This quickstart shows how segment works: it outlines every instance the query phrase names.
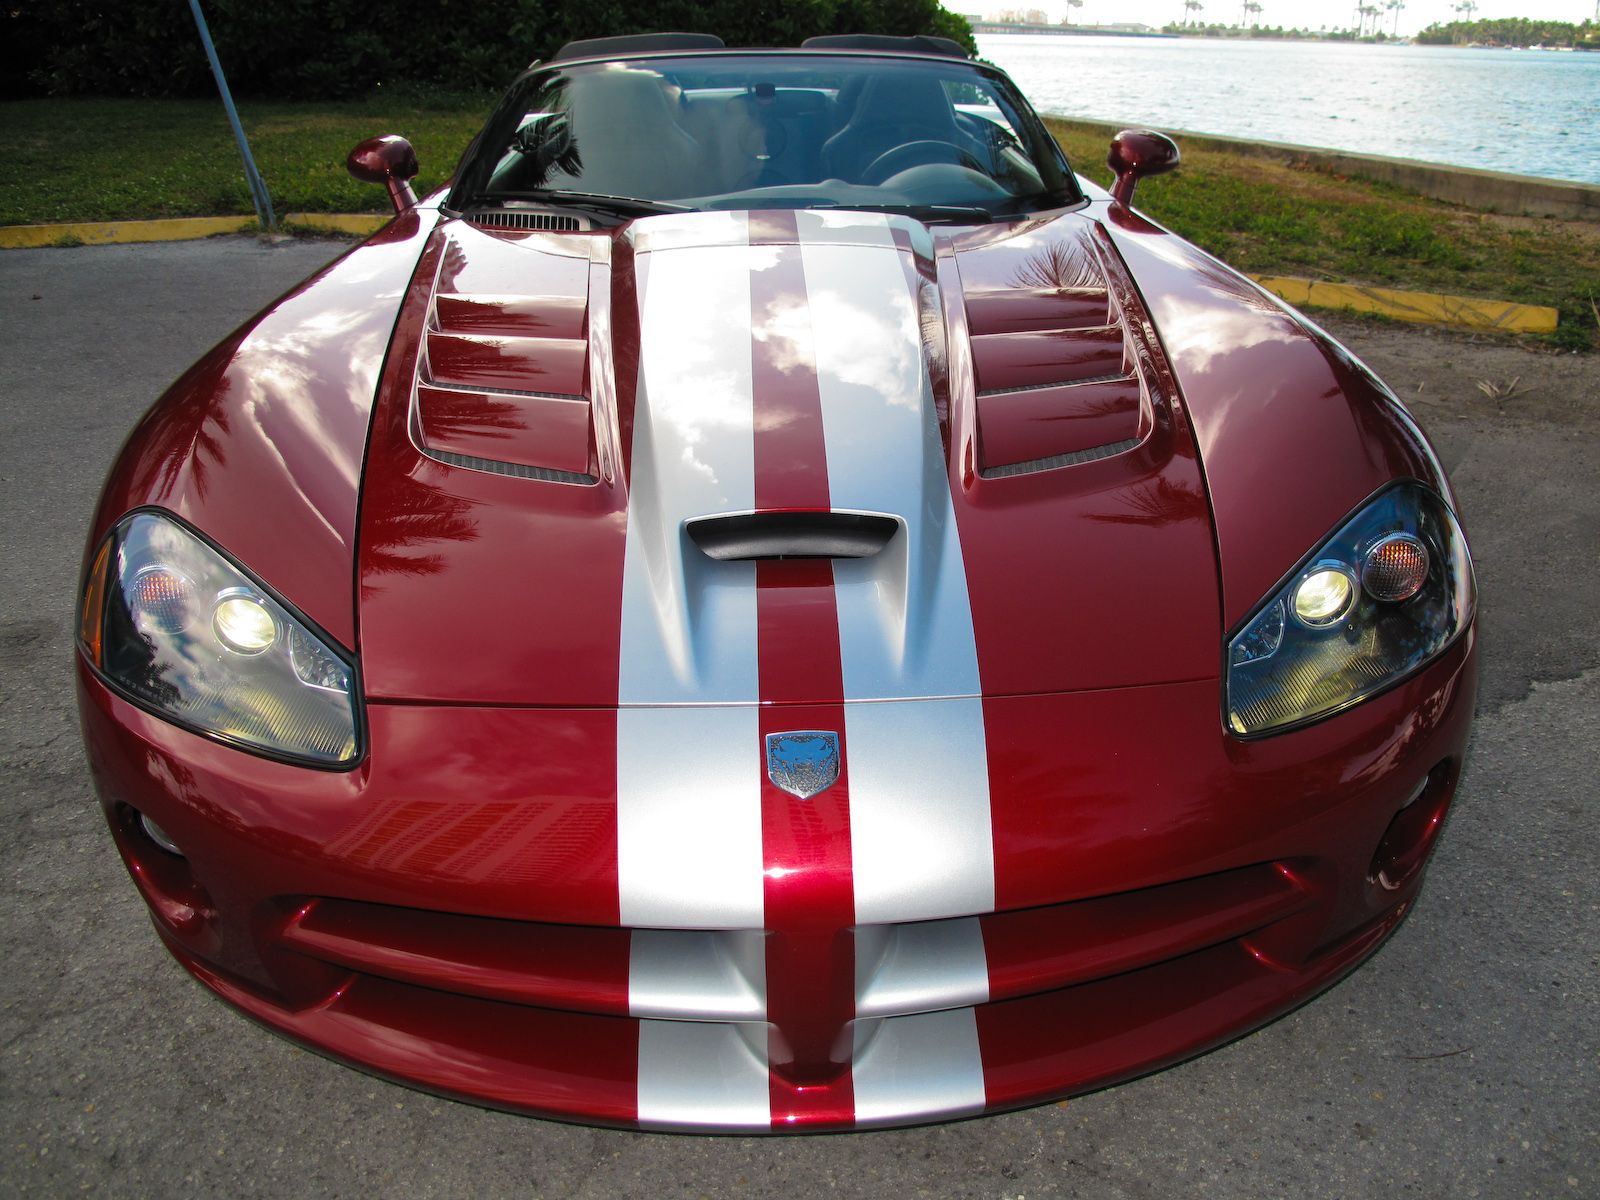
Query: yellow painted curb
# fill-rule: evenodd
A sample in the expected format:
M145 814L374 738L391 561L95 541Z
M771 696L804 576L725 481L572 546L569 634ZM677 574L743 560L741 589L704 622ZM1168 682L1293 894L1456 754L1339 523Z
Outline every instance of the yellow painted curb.
M257 229L259 225L254 217L231 216L227 217L183 218L115 222L26 225L0 227L0 248L19 248L53 246L65 241L81 244L100 244L182 240Z
M1547 307L1420 292L1410 292L1297 278L1255 275L1251 277L1265 289L1293 305L1341 309L1380 314L1399 320L1508 332L1549 333L1557 328L1558 310Z
M368 235L380 229L392 219L392 215L379 214L327 213L287 213L283 218L284 223L330 230L351 234Z
M0 249L58 246L62 243L90 245L199 239L221 234L259 231L260 226L253 215L82 223L0 226ZM284 223L345 233L366 235L382 227L391 217L380 214L319 213L287 213L282 218Z

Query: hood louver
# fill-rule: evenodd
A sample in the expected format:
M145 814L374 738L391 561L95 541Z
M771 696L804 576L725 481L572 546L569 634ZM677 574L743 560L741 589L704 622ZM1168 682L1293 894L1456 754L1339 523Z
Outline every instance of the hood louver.
M1010 244L962 254L963 271L972 277L965 296L974 367L983 478L1003 478L1092 462L1134 449L1148 430L1147 399L1128 338L1125 316L1113 298L1102 262L1087 242L1058 240L1034 247L1020 237Z
M589 264L586 256L517 247L504 258L492 240L460 227L453 231L433 293L414 385L413 425L420 449L434 460L455 467L550 483L591 485L596 482L592 412L588 391L589 333L587 303ZM546 214L513 212L481 215L543 218Z

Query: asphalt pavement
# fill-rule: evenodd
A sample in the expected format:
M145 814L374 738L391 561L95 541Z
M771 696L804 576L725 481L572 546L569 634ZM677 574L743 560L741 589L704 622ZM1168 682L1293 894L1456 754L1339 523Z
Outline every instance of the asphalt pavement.
M1600 812L1595 783L1600 719L1600 362L1407 328L1336 321L1335 330L1411 403L1452 471L1476 554L1484 614L1484 678L1474 749L1452 818L1413 916L1376 958L1328 993L1267 1028L1184 1065L1067 1103L927 1129L788 1139L721 1139L594 1130L493 1113L381 1082L289 1045L215 1001L162 951L93 803L71 698L72 614L81 543L104 472L134 419L182 369L242 319L342 249L334 244L226 238L202 242L0 252L0 483L5 553L0 576L0 754L5 776L0 853L0 1195L279 1196L541 1196L1248 1197L1600 1197Z

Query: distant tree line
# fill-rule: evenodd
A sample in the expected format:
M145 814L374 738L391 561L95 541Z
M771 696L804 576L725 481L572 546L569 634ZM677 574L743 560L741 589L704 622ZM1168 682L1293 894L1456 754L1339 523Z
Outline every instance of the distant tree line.
M1393 40L1380 30L1376 35L1358 35L1355 29L1314 30L1261 25L1248 27L1222 24L1174 24L1164 26L1163 32L1191 36L1222 38L1262 38L1269 39L1351 41L1360 40L1380 41Z
M369 0L202 0L202 6L232 89L242 96L317 99L363 96L379 86L417 86L459 91L500 88L531 61L574 39L657 31L694 31L720 34L730 46L783 46L820 33L939 34L976 50L969 24L933 0ZM9 98L33 95L213 96L215 88L185 0L52 0L0 6L0 94Z
M1580 24L1522 18L1500 18L1432 24L1415 36L1415 41L1422 44L1447 45L1479 44L1489 46L1516 47L1541 46L1575 46L1581 44L1600 48L1600 25L1586 20Z

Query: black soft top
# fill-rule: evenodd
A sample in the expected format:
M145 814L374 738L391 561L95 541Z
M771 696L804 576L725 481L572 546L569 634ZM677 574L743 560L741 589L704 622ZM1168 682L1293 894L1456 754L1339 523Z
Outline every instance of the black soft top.
M699 33L653 33L578 40L563 45L550 59L552 63L583 59L602 59L649 53L726 50L725 41L716 35ZM801 50L905 53L969 59L968 52L952 39L928 35L898 36L867 34L812 36L801 43Z

